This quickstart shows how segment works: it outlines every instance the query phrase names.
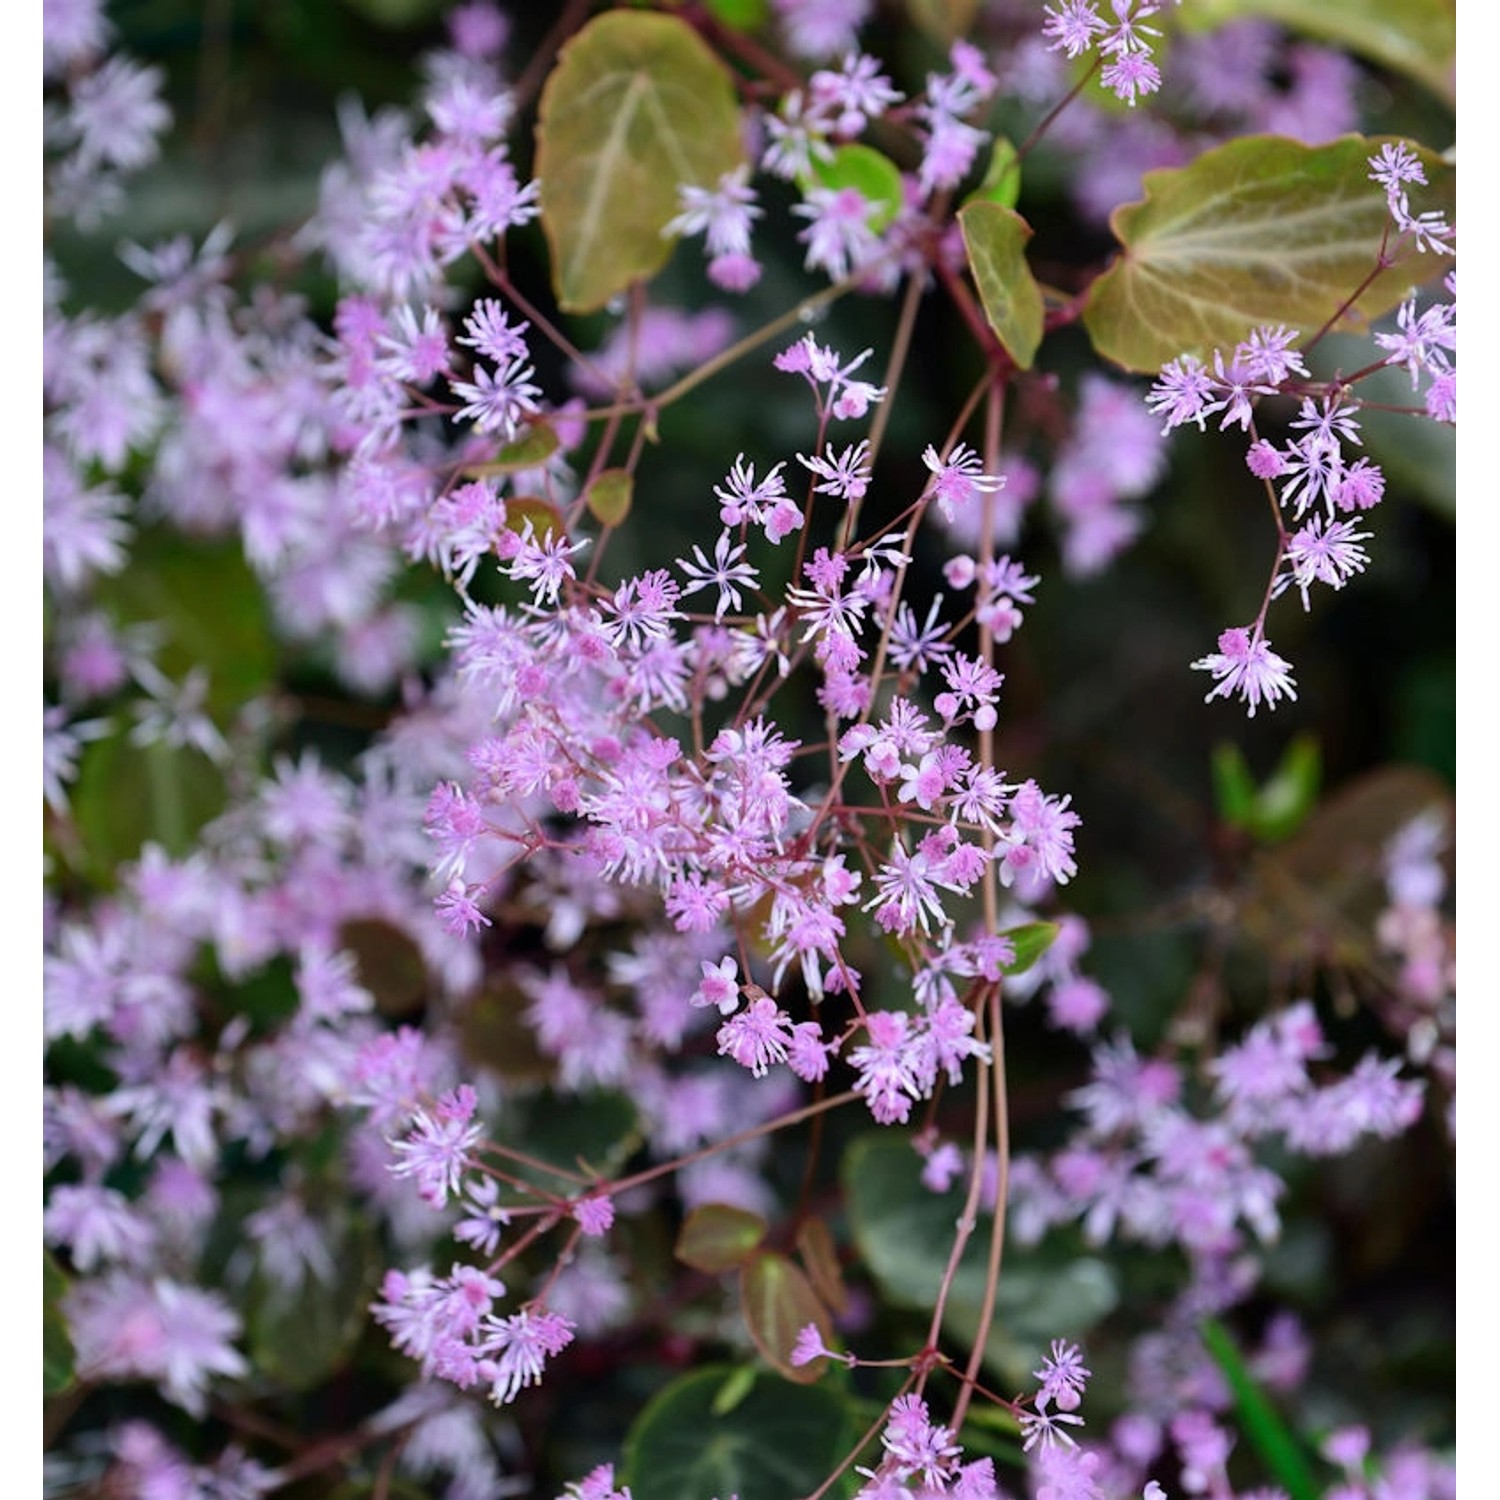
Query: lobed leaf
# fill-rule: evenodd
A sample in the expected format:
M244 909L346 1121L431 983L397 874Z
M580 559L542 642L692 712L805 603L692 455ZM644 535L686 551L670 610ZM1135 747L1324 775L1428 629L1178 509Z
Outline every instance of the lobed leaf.
M711 186L746 160L731 75L687 23L670 15L612 10L595 18L564 45L539 102L536 157L542 225L551 251L553 285L564 311L594 311L639 279L650 277L667 262L673 243L664 231L678 212L681 185Z
M988 322L1005 349L1020 369L1030 369L1044 330L1042 294L1025 259L1024 246L1033 233L1022 217L1000 202L980 198L965 205L958 215L968 257Z
M1123 252L1089 290L1083 321L1099 353L1132 371L1151 372L1185 352L1204 357L1215 347L1231 348L1259 324L1285 324L1309 333L1325 323L1374 268L1389 215L1383 190L1369 179L1368 159L1388 137L1350 136L1316 148L1279 136L1247 136L1206 152L1186 167L1146 173L1144 201L1116 208L1110 223ZM1412 253L1376 277L1355 304L1363 318L1378 317L1404 298L1412 285L1448 269L1446 257ZM1413 210L1454 211L1454 169L1431 152L1419 151L1429 182L1412 190Z
M922 1162L907 1140L867 1134L852 1142L842 1162L850 1223L860 1257L884 1293L896 1305L919 1310L931 1307L940 1286L954 1237L955 1207L950 1197L931 1192L920 1181ZM952 1299L977 1303L983 1295L985 1269L982 1245L971 1239L953 1283Z

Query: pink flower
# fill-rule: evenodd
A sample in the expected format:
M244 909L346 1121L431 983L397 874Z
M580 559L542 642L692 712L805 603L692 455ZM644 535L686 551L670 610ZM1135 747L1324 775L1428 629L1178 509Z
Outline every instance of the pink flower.
M505 1319L489 1317L484 1320L479 1347L484 1354L498 1354L498 1358L482 1360L484 1374L491 1384L490 1397L498 1405L510 1404L522 1388L539 1384L545 1363L573 1341L574 1327L570 1320L555 1312L524 1310Z
M820 1358L840 1359L852 1369L856 1361L852 1354L840 1355L826 1346L816 1323L809 1322L800 1329L790 1356L790 1363L796 1367L802 1367Z
M744 1011L734 1016L721 1027L717 1039L719 1053L730 1057L757 1077L764 1076L771 1065L787 1061L787 1047L792 1038L791 1021L769 996L761 995Z
M606 1193L598 1192L577 1200L572 1205L572 1214L584 1235L591 1237L601 1237L608 1232L614 1221L615 1213L612 1201Z
M1272 651L1266 638L1257 632L1253 640L1245 628L1233 628L1222 633L1218 640L1219 651L1192 663L1193 669L1211 671L1217 683L1205 697L1205 702L1219 696L1240 695L1248 705L1248 716L1252 718L1261 702L1274 709L1278 698L1297 699L1289 662Z

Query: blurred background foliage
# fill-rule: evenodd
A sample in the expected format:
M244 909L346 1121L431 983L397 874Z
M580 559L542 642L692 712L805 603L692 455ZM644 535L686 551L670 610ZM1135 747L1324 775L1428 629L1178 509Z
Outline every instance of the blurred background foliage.
M1233 438L1179 431L1139 540L1096 578L1067 578L1045 501L1031 508L1017 553L1042 580L1023 628L998 654L1006 678L997 756L1011 780L1033 776L1080 812L1079 878L1062 894L1095 933L1084 967L1104 984L1137 1043L1208 1047L1280 999L1311 993L1332 1016L1342 1061L1388 1041L1370 1000L1384 982L1370 927L1380 899L1378 847L1421 804L1451 798L1455 783L1455 490L1450 447L1426 425L1398 417L1369 444L1389 472L1365 575L1304 611L1288 596L1273 610L1270 637L1296 667L1299 699L1248 721L1239 706L1202 702L1207 679L1187 666L1258 608L1274 547L1273 530ZM416 58L441 38L441 0L121 0L108 12L124 50L165 70L176 126L163 159L133 184L126 210L93 237L55 226L48 245L76 304L123 309L139 285L115 255L120 240L147 243L232 222L245 276L291 284L329 317L338 288L290 253L290 236L316 206L320 168L339 152L338 101L356 94L368 110L409 101ZM1452 1157L1439 1120L1430 1117L1403 1139L1293 1172L1285 1238L1271 1256L1264 1291L1304 1316L1314 1336L1311 1423L1359 1418L1450 1439L1454 1326ZM650 536L626 528L610 545L611 570L682 554L716 528L712 490L739 451L764 466L811 445L812 420L803 385L770 369L771 345L668 411L636 477L636 516ZM358 749L381 716L337 712L340 689L313 662L276 655L237 561L208 546L166 540L143 548L116 590L124 617L195 620L241 667L237 692L272 679L307 710L283 724L281 750L312 744L336 761ZM900 511L922 487L921 448L940 441L982 367L960 320L936 293L927 296L868 504L872 520ZM1087 1050L1047 1027L1036 1005L1012 1009L1008 1023L1014 1139L1021 1150L1056 1144L1063 1095L1086 1079ZM1081 375L1099 367L1081 331L1052 335L1010 399L1004 445L1047 470L1050 435L1066 427ZM180 848L163 812L119 793L131 776L160 788L163 769L106 762L101 746L87 756L76 811L104 870L150 834ZM1059 286L1100 261L1108 241L1070 207L1062 154L1040 154L1026 168L1020 208L1037 230L1032 263ZM611 1427L651 1389L643 1368L600 1369L564 1457L558 1481L612 1455ZM772 184L758 244L767 272L734 313L747 330L812 291ZM1399 130L1442 150L1452 119L1423 90L1373 71L1364 89L1370 132ZM817 325L817 336L847 354L872 346L869 376L882 369L896 320L895 299L847 297ZM1156 1272L1117 1256L1117 1287L1093 1307L1095 1343L1150 1326ZM939 55L899 5L884 6L865 41L910 92ZM701 309L716 302L692 247L681 247L650 293L654 302ZM549 307L544 245L535 226L511 245L512 275ZM517 74L562 6L511 5ZM417 581L435 649L454 610L449 591ZM917 599L942 587L936 537L919 541ZM1256 820L1250 802L1281 771L1280 817ZM602 340L611 317L574 320L584 348ZM1370 357L1330 340L1324 356L1345 369ZM542 357L541 383L562 397L563 372ZM1020 138L1033 122L1020 110L996 125Z

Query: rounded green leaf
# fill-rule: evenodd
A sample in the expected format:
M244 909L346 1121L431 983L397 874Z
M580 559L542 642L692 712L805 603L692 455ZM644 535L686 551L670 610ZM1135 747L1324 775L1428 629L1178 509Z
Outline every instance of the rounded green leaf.
M526 523L530 521L533 537L541 544L555 536L565 534L566 530L562 517L554 505L541 496L514 496L506 500L506 528L519 534L524 532Z
M805 184L836 190L853 187L869 204L865 217L871 229L878 233L888 227L902 208L903 192L900 170L892 160L874 148L861 144L853 143L840 146L828 161L813 161Z
M614 10L595 18L565 45L539 99L537 159L542 224L551 250L553 283L563 309L578 312L595 310L635 281L658 271L671 253L672 241L663 231L679 211L680 186L711 187L745 160L732 76L687 23L668 15Z
M516 439L502 448L491 461L470 466L464 473L473 476L493 476L523 472L540 467L559 449L560 441L554 428L546 422L540 420L533 423Z
M844 1401L829 1387L795 1387L774 1376L758 1376L747 1393L721 1414L715 1410L718 1393L736 1372L721 1365L698 1371L673 1381L645 1407L625 1439L621 1479L637 1500L785 1500L811 1493L842 1460L857 1436Z
M589 485L584 497L590 513L604 526L618 526L629 516L633 498L633 476L628 470L620 468L602 470Z
M1388 138L1349 136L1315 148L1279 136L1253 136L1210 150L1184 168L1153 171L1144 177L1145 200L1116 209L1110 221L1123 253L1090 289L1083 320L1099 353L1132 371L1151 372L1185 352L1204 357L1215 347L1229 349L1259 324L1285 324L1309 333L1326 322L1374 268L1389 215L1383 190L1368 177L1368 160ZM1411 253L1376 278L1358 300L1358 310L1366 319L1381 315L1405 296L1412 284L1447 270L1447 257ZM1412 211L1453 212L1455 171L1431 152L1419 152L1429 181L1411 192Z
M829 1314L802 1271L786 1257L776 1252L761 1252L748 1262L741 1272L741 1307L747 1329L760 1354L785 1378L801 1383L814 1383L823 1373L828 1361L822 1358L794 1367L790 1357L801 1328L814 1323L826 1345L832 1334Z
M966 204L958 215L968 257L989 325L1018 367L1029 370L1043 333L1043 306L1041 292L1026 262L1024 248L1033 231L1017 213L997 202L980 200Z
M674 1248L676 1258L697 1270L715 1274L734 1269L742 1265L761 1243L767 1230L766 1221L758 1215L728 1204L706 1203L694 1208L683 1223Z

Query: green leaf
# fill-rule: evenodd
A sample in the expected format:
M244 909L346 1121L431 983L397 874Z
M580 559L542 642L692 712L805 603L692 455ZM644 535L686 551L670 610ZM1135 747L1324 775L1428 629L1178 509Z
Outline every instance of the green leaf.
M616 10L597 17L565 44L540 96L536 159L542 222L551 252L553 282L561 307L572 312L594 311L634 282L657 272L671 254L672 240L663 231L680 210L678 189L686 184L709 188L746 161L731 74L688 24L673 16Z
M748 1333L762 1355L785 1378L803 1384L815 1382L829 1363L822 1357L802 1366L793 1366L790 1357L800 1330L809 1323L815 1324L826 1345L833 1334L828 1312L801 1270L782 1254L761 1251L741 1270L741 1307Z
M1262 842L1274 843L1295 833L1314 809L1321 783L1321 749L1316 737L1304 733L1291 740L1274 774L1261 786L1257 787L1239 746L1228 742L1216 746L1211 757L1218 815L1225 824L1244 830Z
M1423 83L1451 107L1455 99L1456 11L1454 0L1199 0L1177 13L1176 19L1185 29L1208 30L1246 16L1265 17L1308 36L1343 47Z
M494 965L482 988L465 1002L458 1016L459 1042L464 1061L494 1070L510 1085L541 1085L553 1077L556 1061L540 1051L535 1032L524 1017L530 999L517 982L500 967Z
M590 512L603 526L618 526L628 517L633 497L633 477L628 470L621 468L605 469L596 476L585 492L585 501Z
M354 957L358 982L371 993L377 1008L385 1017L407 1016L419 1007L427 990L427 970L421 951L410 936L391 923L377 918L355 918L342 923L337 933L338 944Z
M760 1375L743 1398L722 1414L715 1411L716 1399L733 1371L721 1365L697 1371L674 1380L643 1409L624 1441L621 1480L638 1500L781 1500L811 1493L841 1461L858 1435L842 1399L826 1386L796 1387L774 1376Z
M707 8L721 23L737 30L748 32L757 30L764 26L770 15L768 0L707 0Z
M934 1194L920 1182L922 1161L908 1141L872 1134L854 1140L844 1155L842 1174L855 1244L865 1265L888 1298L899 1306L930 1311L941 1283L954 1237L958 1198L951 1194ZM983 1296L985 1273L982 1236L972 1236L956 1276L950 1299L977 1305Z
M825 1304L836 1314L842 1314L848 1300L833 1236L822 1219L807 1218L797 1232L796 1246L813 1287Z
M377 24L392 29L405 30L434 20L443 7L443 0L344 0L345 3Z
M1221 742L1214 747L1211 757L1211 772L1218 818L1226 825L1248 831L1253 821L1257 791L1254 779L1240 747L1235 742Z
M1378 462L1392 485L1399 484L1449 520L1455 516L1457 494L1456 427L1414 414L1380 407L1422 407L1426 382L1415 392L1404 368L1392 367L1376 371L1360 380L1355 395L1364 404L1358 418L1365 451ZM1372 362L1372 351L1368 338L1332 333L1318 344L1308 361L1312 374L1319 379L1358 369Z
M978 7L978 0L907 0L907 9L912 22L942 46L947 46L967 32L974 20Z
M1024 973L1034 965L1055 940L1060 930L1058 923L1038 921L1019 925L998 934L1011 943L1015 956L1010 964L1003 966L1003 973L1008 976L1017 976Z
M691 1211L680 1229L674 1249L676 1258L695 1269L712 1274L728 1271L743 1265L761 1243L767 1230L766 1221L758 1215L728 1204L706 1202Z
M1021 183L1021 164L1016 148L1009 138L1002 136L995 141L984 177L980 184L969 196L965 203L990 202L1007 209L1014 209L1019 199Z
M1030 369L1043 334L1043 296L1025 259L1024 248L1033 231L1018 214L997 202L980 200L965 204L958 216L969 261L990 327L1020 369Z
M922 1161L908 1141L873 1133L852 1141L842 1162L842 1178L856 1247L885 1296L894 1304L929 1314L946 1269L963 1200L961 1186L939 1195L921 1183ZM1099 1259L1051 1249L1008 1247L996 1297L995 1323L986 1345L986 1360L1012 1381L1023 1380L1054 1337L1079 1337L1116 1306L1119 1290L1112 1270ZM972 1341L985 1292L989 1217L982 1215L959 1263L951 1286L945 1324L955 1339Z
M1302 734L1293 738L1274 774L1261 788L1256 801L1254 832L1263 840L1272 842L1289 837L1301 826L1313 809L1321 784L1322 761L1319 740L1312 734Z
M1199 1328L1205 1345L1222 1372L1232 1392L1243 1432L1293 1500L1315 1500L1322 1493L1296 1435L1289 1429L1252 1376L1226 1328L1209 1318Z
M368 1309L385 1265L373 1231L366 1221L339 1216L325 1226L337 1274L328 1284L308 1274L300 1286L288 1290L283 1281L258 1268L250 1284L247 1329L249 1353L257 1373L287 1391L307 1391L323 1384L343 1367L368 1324Z
M49 1251L44 1248L43 1305L43 1397L54 1396L65 1390L74 1378L74 1348L61 1305L69 1286L68 1280Z
M802 185L805 189L810 184L833 190L852 188L858 191L870 206L866 213L866 222L878 233L888 227L902 207L903 193L900 170L893 161L874 148L862 144L855 143L839 146L829 161L815 161Z
M747 1396L755 1384L757 1371L753 1365L744 1365L734 1369L715 1394L712 1410L715 1417L721 1417L733 1411Z
M1389 217L1384 192L1368 178L1368 159L1388 137L1347 136L1317 148L1276 136L1252 136L1209 150L1186 167L1148 172L1144 179L1145 200L1117 208L1110 220L1123 252L1090 289L1083 320L1099 353L1131 370L1150 373L1185 352L1204 357L1215 347L1229 349L1260 323L1282 323L1307 333L1322 326L1372 271ZM1365 319L1380 316L1404 297L1415 279L1435 278L1449 267L1446 256L1412 254L1376 277L1356 303ZM1437 156L1419 151L1430 185L1412 193L1413 210L1453 213L1455 172Z
M432 1490L411 1480L382 1471L378 1476L370 1478L358 1477L345 1481L328 1494L328 1500L432 1500Z
M565 534L566 529L562 518L556 507L544 498L535 496L517 496L506 499L506 528L519 534L524 532L526 522L530 521L534 540L544 544L555 535Z
M137 858L145 842L155 842L176 859L191 853L199 830L223 809L227 793L218 768L199 750L160 743L138 747L122 732L86 746L71 804L85 858L98 879L113 883L118 865Z
M469 467L464 472L471 476L495 476L523 472L540 467L559 449L560 441L554 428L545 421L539 420L530 425L522 435L501 449L493 460Z
M604 1178L611 1177L639 1145L636 1107L624 1093L600 1091L580 1096L558 1096L547 1091L528 1100L521 1111L522 1121L513 1138L524 1143L528 1154L574 1173L582 1172ZM545 1190L569 1193L578 1191L576 1182L562 1179L537 1184Z
M132 551L130 566L117 576L101 581L96 592L101 604L121 622L150 621L160 630L164 644L154 660L168 678L180 682L192 668L206 669L209 682L206 709L221 724L247 701L268 691L276 668L276 652L268 617L266 591L249 566L238 542L209 542L160 531L143 532Z
M985 1362L1013 1385L1022 1386L1028 1373L1037 1366L1052 1339L1059 1337L1081 1338L1119 1305L1120 1289L1115 1270L1098 1256L1076 1256L1058 1249L1013 1255L1009 1248L996 1299L996 1318L985 1344ZM976 1322L974 1308L962 1305L954 1309L953 1325L967 1335Z

